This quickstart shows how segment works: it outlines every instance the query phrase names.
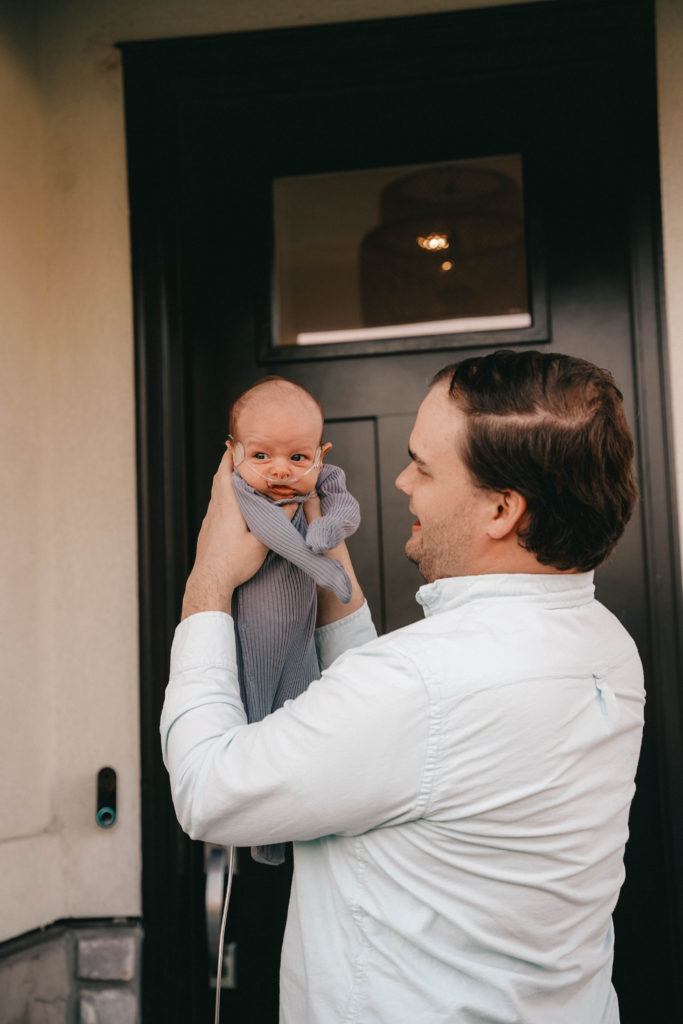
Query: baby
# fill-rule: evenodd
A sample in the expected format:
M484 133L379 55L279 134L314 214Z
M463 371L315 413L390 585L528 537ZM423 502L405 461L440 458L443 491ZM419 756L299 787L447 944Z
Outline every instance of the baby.
M358 504L346 489L343 470L321 462L332 444L322 442L323 414L319 403L304 388L278 377L267 377L240 396L231 408L229 445L233 455L235 471L233 477L237 498L249 529L270 549L259 572L234 592L232 612L236 627L237 655L241 689L248 721L257 721L303 692L319 672L314 637L316 613L316 584L332 589L344 604L351 598L351 583L340 563L324 554L358 529L360 518ZM280 864L285 856L283 845L252 848L253 858L265 863Z

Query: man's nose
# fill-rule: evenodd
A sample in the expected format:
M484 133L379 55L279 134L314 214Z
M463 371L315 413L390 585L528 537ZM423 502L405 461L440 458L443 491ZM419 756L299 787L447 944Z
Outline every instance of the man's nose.
M395 486L400 490L409 495L410 484L409 480L411 465L410 463L398 476L395 481Z

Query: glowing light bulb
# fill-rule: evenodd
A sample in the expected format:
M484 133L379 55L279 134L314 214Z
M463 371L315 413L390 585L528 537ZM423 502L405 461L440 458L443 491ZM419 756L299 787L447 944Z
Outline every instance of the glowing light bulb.
M440 269L445 272L445 271L449 271L452 269L453 265L452 261L448 260L443 262L442 263Z
M422 248L428 251L441 251L449 248L448 235L437 233L431 233L427 236L418 236L416 240L418 245Z

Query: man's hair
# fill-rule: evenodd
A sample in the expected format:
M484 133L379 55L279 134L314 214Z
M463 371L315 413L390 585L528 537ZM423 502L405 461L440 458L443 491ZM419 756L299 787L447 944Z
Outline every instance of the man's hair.
M239 415L256 391L267 385L275 385L286 391L297 391L312 401L317 407L324 421L324 414L321 404L307 389L302 386L277 375L269 375L262 378L239 395L231 405L229 412L229 430L231 435L235 434Z
M591 570L603 562L615 547L630 517L638 494L632 471L634 446L623 408L623 397L609 372L581 359L564 355L504 350L447 366L437 374L431 384L446 382L452 399L468 418L461 454L477 485L494 491L515 490L526 498L527 510L518 533L519 542L543 564L562 570Z

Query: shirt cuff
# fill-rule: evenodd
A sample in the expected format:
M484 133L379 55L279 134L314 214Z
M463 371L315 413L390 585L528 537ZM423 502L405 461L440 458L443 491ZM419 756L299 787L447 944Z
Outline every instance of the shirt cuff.
M377 638L377 633L371 617L369 606L366 600L361 607L351 614L319 628L315 632L315 641L320 669L325 670L343 653L351 648L358 647Z
M190 669L207 666L228 667L236 664L236 651L233 619L229 614L218 611L197 612L187 617L176 628L171 650L170 672L172 676Z

